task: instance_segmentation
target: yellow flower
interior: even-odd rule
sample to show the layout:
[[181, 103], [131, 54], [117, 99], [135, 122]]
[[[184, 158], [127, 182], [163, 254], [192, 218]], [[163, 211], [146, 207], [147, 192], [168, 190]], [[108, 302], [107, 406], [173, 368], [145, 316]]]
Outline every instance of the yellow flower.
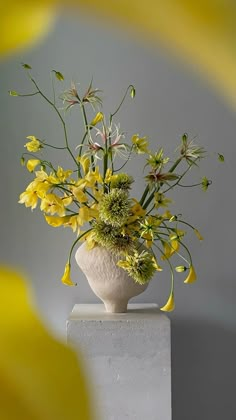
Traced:
[[175, 237], [174, 235], [172, 240], [170, 237], [170, 242], [163, 241], [163, 247], [164, 255], [160, 258], [163, 260], [171, 258], [173, 254], [179, 250], [179, 242], [177, 239], [173, 239], [176, 238], [176, 234]]
[[88, 232], [81, 238], [82, 241], [86, 240], [86, 248], [89, 250], [93, 249], [97, 244], [97, 243], [94, 238], [95, 238], [95, 234], [93, 230]]
[[99, 167], [97, 165], [95, 169], [96, 170], [89, 170], [84, 179], [86, 180], [86, 183], [88, 187], [93, 188], [96, 183], [102, 183], [102, 177], [99, 171]]
[[62, 283], [69, 286], [73, 286], [76, 284], [71, 280], [70, 273], [70, 264], [68, 261], [65, 266], [64, 274], [63, 275], [61, 279]]
[[77, 160], [81, 165], [83, 169], [84, 174], [86, 175], [88, 173], [90, 165], [90, 159], [85, 155], [80, 156], [82, 157], [78, 156], [77, 159]]
[[37, 166], [39, 165], [41, 161], [37, 159], [30, 159], [29, 161], [28, 159], [26, 166], [29, 171], [29, 172], [33, 172], [36, 167]]
[[157, 192], [155, 193], [154, 194], [154, 203], [156, 208], [161, 207], [168, 207], [169, 205], [172, 201], [171, 199], [166, 198], [164, 194], [163, 193], [159, 193]]
[[65, 170], [61, 167], [59, 165], [56, 173], [56, 175], [57, 177], [60, 182], [65, 182], [73, 172], [72, 170]]
[[40, 207], [41, 211], [43, 211], [52, 215], [56, 214], [57, 213], [61, 217], [65, 215], [65, 208], [62, 199], [54, 194], [50, 193], [52, 194], [48, 194], [42, 199]]
[[106, 172], [105, 178], [104, 182], [106, 183], [110, 183], [113, 180], [117, 179], [117, 176], [119, 175], [112, 175], [112, 171], [109, 167]]
[[34, 419], [43, 420], [65, 419], [76, 420], [92, 420], [93, 416], [88, 395], [88, 387], [85, 380], [81, 360], [71, 349], [60, 341], [55, 339], [45, 328], [32, 306], [32, 299], [21, 276], [7, 268], [0, 267], [0, 325], [1, 335], [0, 358], [0, 392], [1, 396], [0, 415], [1, 420], [30, 420]]
[[21, 193], [19, 198], [20, 198], [18, 202], [22, 204], [25, 204], [26, 207], [31, 207], [32, 211], [35, 207], [36, 208], [38, 201], [38, 197], [37, 193], [33, 190], [26, 190], [25, 192]]
[[134, 147], [134, 151], [139, 154], [148, 153], [148, 140], [147, 142], [146, 137], [140, 138], [138, 134], [134, 135], [133, 134], [132, 141]]
[[72, 192], [74, 196], [80, 203], [84, 203], [88, 201], [88, 199], [86, 193], [84, 193], [83, 188], [79, 187], [72, 187]]
[[79, 209], [78, 219], [78, 224], [81, 226], [92, 219], [91, 213], [89, 208], [85, 206], [84, 206]]
[[174, 310], [175, 306], [174, 298], [174, 294], [172, 290], [170, 294], [170, 295], [165, 305], [164, 306], [160, 308], [160, 310], [166, 312], [170, 312]]
[[194, 267], [191, 264], [189, 271], [189, 273], [187, 277], [184, 281], [184, 283], [189, 284], [195, 282], [197, 278], [196, 275]]
[[34, 136], [27, 136], [29, 137], [25, 137], [31, 141], [29, 142], [28, 142], [23, 146], [26, 147], [29, 152], [36, 152], [40, 150], [43, 147], [40, 141]]
[[104, 119], [104, 116], [102, 112], [98, 112], [94, 118], [91, 122], [90, 124], [91, 126], [95, 126], [96, 125]]

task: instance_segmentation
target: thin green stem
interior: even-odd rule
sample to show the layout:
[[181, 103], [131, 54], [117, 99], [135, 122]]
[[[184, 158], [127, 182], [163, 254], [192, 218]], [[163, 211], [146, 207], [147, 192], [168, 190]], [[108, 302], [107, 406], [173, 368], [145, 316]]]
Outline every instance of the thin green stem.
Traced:
[[[82, 113], [85, 129], [85, 134], [83, 139], [82, 144], [89, 135], [90, 129], [88, 123], [87, 117], [84, 104], [83, 101], [80, 101], [80, 102]], [[91, 159], [91, 166], [93, 169], [95, 168], [94, 159], [93, 155], [91, 153], [90, 161]], [[80, 155], [81, 157], [81, 154]]]
[[123, 168], [127, 163], [129, 160], [132, 153], [133, 145], [132, 145], [130, 149], [129, 155], [128, 156], [124, 164], [119, 168], [115, 170], [113, 170], [113, 173], [118, 172], [122, 169], [123, 169]]
[[66, 145], [65, 147], [59, 147], [51, 145], [45, 142], [42, 142], [42, 144], [48, 146], [46, 147], [50, 147], [58, 150], [66, 150], [67, 149]]
[[118, 113], [120, 109], [126, 98], [127, 94], [130, 89], [134, 89], [134, 86], [133, 85], [129, 85], [126, 90], [124, 95], [118, 107], [115, 111], [115, 112], [110, 114], [110, 125], [111, 125], [113, 117]]
[[29, 94], [17, 94], [18, 97], [29, 97], [34, 96], [40, 93], [38, 90], [37, 92], [36, 92]]
[[86, 235], [86, 234], [92, 230], [93, 229], [90, 229], [88, 230], [82, 234], [76, 239], [72, 245], [71, 250], [70, 248], [69, 258], [68, 260], [69, 264], [70, 264], [72, 253], [75, 246], [82, 237]]
[[54, 103], [48, 98], [46, 96], [40, 89], [36, 82], [29, 73], [29, 77], [32, 82], [38, 90], [39, 94], [51, 105], [57, 114], [62, 124], [63, 128], [66, 146], [67, 149], [72, 158], [77, 166], [78, 166], [78, 164], [70, 148], [68, 143], [68, 139], [65, 121], [64, 120], [61, 115]]
[[142, 206], [150, 190], [149, 185], [147, 185], [141, 198], [139, 204]]
[[55, 90], [54, 79], [53, 74], [52, 76], [53, 71], [51, 71], [50, 76], [52, 85], [53, 97], [53, 103], [55, 106], [55, 100], [56, 102], [55, 95]]

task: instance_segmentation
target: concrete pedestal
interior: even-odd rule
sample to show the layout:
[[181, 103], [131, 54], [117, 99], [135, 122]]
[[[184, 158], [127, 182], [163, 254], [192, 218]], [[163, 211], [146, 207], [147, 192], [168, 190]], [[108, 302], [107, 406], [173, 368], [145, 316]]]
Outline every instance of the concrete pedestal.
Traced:
[[104, 312], [104, 305], [100, 304], [83, 305], [79, 304], [74, 306], [73, 310], [67, 322], [67, 334], [68, 342], [81, 351], [90, 369], [90, 374], [92, 375], [102, 420], [171, 420], [171, 397], [170, 322], [166, 315], [160, 312], [155, 304], [129, 304], [127, 314], [111, 314]]

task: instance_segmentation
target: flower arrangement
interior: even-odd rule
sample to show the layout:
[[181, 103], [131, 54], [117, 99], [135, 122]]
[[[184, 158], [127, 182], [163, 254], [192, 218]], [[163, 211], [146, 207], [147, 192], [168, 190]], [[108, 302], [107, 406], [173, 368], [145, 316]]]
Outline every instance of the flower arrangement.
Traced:
[[[171, 280], [170, 294], [166, 304], [160, 309], [171, 312], [174, 308], [174, 273], [186, 272], [184, 283], [191, 283], [197, 280], [191, 254], [184, 241], [188, 229], [192, 229], [200, 241], [203, 239], [198, 230], [183, 218], [169, 210], [172, 201], [170, 195], [174, 188], [183, 187], [182, 181], [185, 176], [205, 155], [205, 150], [189, 139], [187, 134], [183, 134], [174, 159], [167, 157], [161, 147], [154, 151], [150, 150], [147, 138], [135, 134], [126, 140], [124, 134], [114, 120], [129, 93], [132, 99], [136, 94], [134, 86], [130, 85], [116, 110], [107, 117], [101, 112], [102, 106], [101, 91], [93, 88], [92, 82], [83, 95], [74, 84], [60, 96], [65, 110], [76, 108], [80, 111], [84, 126], [84, 135], [74, 151], [70, 145], [64, 113], [56, 106], [55, 85], [56, 80], [61, 82], [65, 79], [59, 71], [51, 71], [53, 92], [51, 100], [41, 89], [31, 74], [31, 67], [27, 64], [22, 64], [35, 90], [28, 94], [21, 94], [11, 90], [9, 95], [24, 97], [41, 96], [56, 113], [64, 133], [64, 144], [53, 145], [32, 135], [28, 136], [25, 146], [27, 150], [21, 157], [21, 162], [35, 177], [20, 195], [20, 203], [34, 210], [39, 202], [46, 222], [53, 227], [70, 227], [77, 236], [72, 245], [62, 278], [62, 282], [67, 285], [75, 285], [70, 276], [71, 259], [74, 248], [79, 241], [86, 241], [88, 249], [101, 246], [120, 256], [118, 266], [127, 271], [134, 281], [143, 284], [150, 281], [156, 271], [162, 271], [162, 263], [166, 263], [170, 270]], [[131, 157], [141, 153], [145, 159], [144, 174], [146, 186], [140, 197], [132, 197], [131, 188], [134, 181], [133, 177], [124, 170]], [[46, 148], [52, 148], [68, 154], [71, 159], [71, 167], [67, 169], [45, 159]], [[204, 176], [200, 182], [190, 186], [200, 186], [206, 191], [211, 182]], [[177, 255], [182, 263], [174, 267], [171, 259], [173, 255]], [[219, 154], [219, 159], [223, 160], [223, 156]]]

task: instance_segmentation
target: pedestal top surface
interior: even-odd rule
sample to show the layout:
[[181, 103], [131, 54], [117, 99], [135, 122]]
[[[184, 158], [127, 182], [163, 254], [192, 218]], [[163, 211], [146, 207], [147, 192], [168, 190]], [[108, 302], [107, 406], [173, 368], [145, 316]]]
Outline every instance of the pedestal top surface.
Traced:
[[158, 305], [153, 303], [151, 304], [128, 304], [128, 309], [126, 313], [110, 313], [106, 312], [103, 304], [76, 304], [73, 309], [67, 321], [131, 321], [144, 320], [152, 318], [157, 318], [164, 320], [169, 320], [169, 318], [162, 312], [158, 309]]

